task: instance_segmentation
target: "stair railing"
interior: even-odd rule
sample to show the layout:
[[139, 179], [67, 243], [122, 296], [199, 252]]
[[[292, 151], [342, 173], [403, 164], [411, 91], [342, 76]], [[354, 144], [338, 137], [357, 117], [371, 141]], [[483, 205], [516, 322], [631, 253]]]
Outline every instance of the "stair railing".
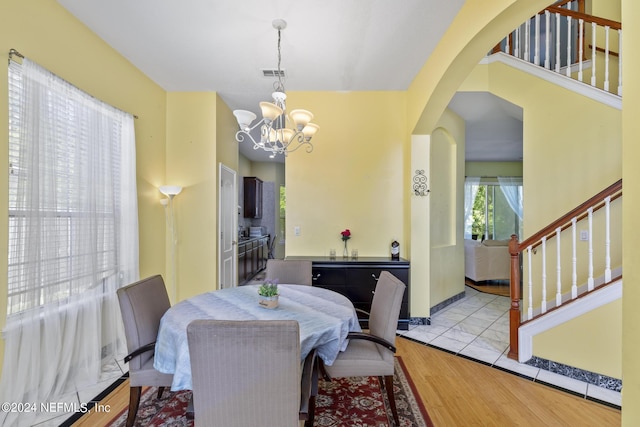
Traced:
[[[584, 13], [584, 0], [566, 0], [557, 3], [540, 12], [517, 28], [493, 49], [492, 53], [503, 52], [523, 60], [598, 88], [622, 96], [622, 26], [620, 22], [594, 16]], [[585, 82], [585, 68], [591, 68], [590, 81]], [[602, 60], [604, 66], [598, 66]], [[599, 69], [603, 68], [602, 76]]]
[[[508, 357], [518, 361], [518, 330], [520, 326], [616, 280], [621, 277], [621, 270], [612, 269], [612, 263], [621, 269], [621, 236], [617, 236], [615, 258], [612, 262], [612, 224], [621, 224], [621, 212], [622, 180], [619, 180], [520, 243], [516, 235], [512, 235], [509, 244], [509, 251], [511, 259], [510, 288], [510, 346]], [[548, 258], [555, 258], [556, 281], [554, 286], [547, 281]], [[587, 245], [586, 255], [579, 259], [583, 261], [579, 266], [578, 252], [585, 253], [584, 249], [580, 251], [578, 247], [578, 234]], [[521, 310], [521, 289], [527, 290], [526, 311]], [[600, 239], [598, 248], [594, 248], [594, 238], [597, 234]], [[521, 281], [521, 272], [525, 272], [527, 277], [526, 281]], [[599, 269], [596, 277], [594, 267], [597, 263]], [[540, 256], [533, 260], [539, 251]], [[616, 220], [611, 220], [613, 213]], [[597, 222], [595, 215], [598, 211]], [[548, 292], [553, 294], [550, 298]]]

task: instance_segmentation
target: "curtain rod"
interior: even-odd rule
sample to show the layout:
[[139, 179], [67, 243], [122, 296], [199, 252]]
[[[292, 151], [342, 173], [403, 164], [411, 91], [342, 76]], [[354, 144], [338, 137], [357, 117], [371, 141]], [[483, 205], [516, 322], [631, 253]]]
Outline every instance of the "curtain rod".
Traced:
[[[26, 57], [25, 56], [16, 50], [12, 48], [9, 51], [9, 61], [13, 60], [13, 57], [14, 55], [19, 57], [19, 58], [23, 59]], [[133, 114], [132, 115], [134, 119], [138, 119], [139, 118], [137, 115]], [[74, 85], [73, 85], [74, 87], [76, 86]]]

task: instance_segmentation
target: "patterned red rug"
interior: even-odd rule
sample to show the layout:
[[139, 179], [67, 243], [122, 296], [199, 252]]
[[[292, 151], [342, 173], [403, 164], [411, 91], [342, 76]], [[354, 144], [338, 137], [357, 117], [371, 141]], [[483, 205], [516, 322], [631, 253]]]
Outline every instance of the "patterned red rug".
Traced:
[[[392, 417], [387, 399], [386, 392], [382, 391], [377, 377], [336, 378], [332, 382], [320, 381], [318, 395], [316, 399], [316, 409], [314, 427], [385, 427], [393, 425]], [[166, 427], [193, 427], [193, 420], [188, 420], [185, 413], [191, 394], [190, 390], [171, 393], [164, 392], [162, 399], [158, 400], [156, 388], [148, 388], [142, 395], [135, 426]], [[396, 363], [394, 379], [394, 390], [401, 427], [418, 426], [433, 426], [426, 410], [400, 358], [396, 356]], [[117, 415], [109, 425], [113, 427], [121, 427], [125, 425], [127, 413], [126, 409]]]

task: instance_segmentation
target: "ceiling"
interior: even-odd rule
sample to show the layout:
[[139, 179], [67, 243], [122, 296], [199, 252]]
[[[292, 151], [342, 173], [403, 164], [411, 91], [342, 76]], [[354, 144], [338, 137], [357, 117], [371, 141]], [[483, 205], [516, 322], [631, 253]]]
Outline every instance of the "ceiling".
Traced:
[[[274, 19], [284, 19], [288, 25], [282, 32], [282, 68], [286, 74], [285, 86], [287, 90], [306, 91], [367, 91], [406, 90], [463, 4], [465, 0], [349, 0], [187, 0], [179, 1], [137, 0], [57, 0], [61, 5], [166, 91], [216, 91], [231, 109], [249, 109], [259, 115], [258, 102], [271, 99], [274, 78], [263, 77], [262, 69], [277, 69], [277, 32], [271, 24]], [[510, 138], [492, 138], [491, 133], [506, 131], [512, 135], [518, 115], [492, 95], [463, 94], [453, 99], [453, 109], [467, 121], [467, 146], [472, 153], [482, 151], [481, 147], [474, 148], [476, 128], [481, 136], [476, 144], [489, 144], [496, 154], [505, 157], [514, 145]], [[244, 142], [239, 150], [253, 161], [270, 161], [263, 151], [253, 149]], [[490, 127], [476, 122], [491, 117]], [[499, 119], [501, 113], [509, 115], [509, 119]]]

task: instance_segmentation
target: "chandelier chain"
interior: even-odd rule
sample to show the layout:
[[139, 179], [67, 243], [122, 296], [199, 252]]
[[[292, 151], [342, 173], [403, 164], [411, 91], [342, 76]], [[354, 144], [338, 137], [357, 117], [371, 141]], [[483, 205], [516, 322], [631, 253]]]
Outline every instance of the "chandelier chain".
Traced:
[[281, 61], [281, 29], [278, 28], [278, 36], [277, 49], [278, 53], [277, 68], [278, 81], [274, 83], [274, 88], [275, 90], [280, 92], [284, 92], [284, 85], [282, 80]]

